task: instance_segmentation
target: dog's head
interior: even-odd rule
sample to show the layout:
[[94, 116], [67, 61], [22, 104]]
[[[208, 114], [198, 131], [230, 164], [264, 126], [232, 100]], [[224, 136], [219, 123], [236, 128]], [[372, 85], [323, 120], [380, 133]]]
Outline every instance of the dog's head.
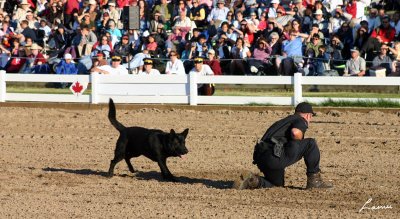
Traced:
[[172, 128], [169, 134], [168, 145], [170, 153], [171, 156], [180, 157], [182, 158], [182, 155], [184, 155], [188, 153], [188, 149], [186, 148], [185, 141], [189, 131], [189, 129], [185, 129], [182, 133], [176, 133]]

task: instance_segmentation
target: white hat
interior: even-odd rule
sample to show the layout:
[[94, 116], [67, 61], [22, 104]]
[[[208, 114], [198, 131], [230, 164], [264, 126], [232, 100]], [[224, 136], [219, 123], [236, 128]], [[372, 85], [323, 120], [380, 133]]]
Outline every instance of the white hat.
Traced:
[[275, 3], [279, 4], [280, 2], [280, 0], [272, 0], [271, 3], [271, 4]]
[[210, 49], [209, 51], [208, 49], [208, 53], [214, 54], [215, 56], [215, 50], [214, 49]]
[[318, 15], [322, 15], [323, 13], [321, 9], [317, 9], [315, 13], [313, 14]]
[[359, 52], [359, 49], [357, 47], [353, 47], [351, 50], [351, 52]]
[[143, 32], [142, 36], [144, 37], [148, 37], [150, 35], [148, 31], [147, 30]]
[[64, 59], [72, 59], [72, 55], [68, 53], [67, 52], [64, 56]]
[[31, 50], [35, 50], [35, 49], [39, 50], [43, 48], [41, 47], [37, 44], [35, 43], [33, 43], [30, 48]]
[[108, 5], [111, 6], [115, 6], [116, 5], [115, 2], [109, 2]]
[[89, 0], [88, 3], [90, 6], [91, 4], [96, 5], [97, 4], [96, 0]]

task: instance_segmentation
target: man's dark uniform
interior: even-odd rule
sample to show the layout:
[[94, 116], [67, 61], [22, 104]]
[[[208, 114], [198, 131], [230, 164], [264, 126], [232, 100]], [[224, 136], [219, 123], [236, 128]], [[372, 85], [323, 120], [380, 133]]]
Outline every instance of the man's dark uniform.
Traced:
[[[320, 173], [319, 163], [320, 161], [320, 151], [314, 138], [304, 138], [304, 135], [308, 128], [308, 123], [299, 113], [314, 113], [310, 104], [303, 102], [296, 107], [295, 114], [289, 116], [274, 123], [266, 132], [259, 143], [256, 144], [253, 156], [253, 161], [264, 175], [264, 177], [256, 177], [256, 185], [253, 185], [253, 188], [267, 188], [275, 186], [284, 186], [284, 178], [285, 168], [295, 163], [304, 157], [304, 160], [307, 167], [307, 174], [308, 178], [307, 183], [307, 188], [328, 188], [333, 186], [323, 182]], [[292, 134], [293, 127], [303, 132], [303, 139], [299, 140], [293, 139]], [[252, 186], [246, 185], [245, 187], [252, 188]]]

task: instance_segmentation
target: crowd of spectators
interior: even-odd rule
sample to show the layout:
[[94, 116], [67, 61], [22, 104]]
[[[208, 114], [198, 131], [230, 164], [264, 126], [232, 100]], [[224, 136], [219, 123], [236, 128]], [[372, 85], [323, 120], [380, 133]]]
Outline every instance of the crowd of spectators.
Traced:
[[[327, 75], [366, 76], [376, 71], [385, 71], [386, 76], [400, 76], [400, 0], [325, 0], [321, 1], [315, 0], [6, 0], [0, 0], [0, 67], [10, 73], [31, 73], [88, 74], [92, 72], [107, 74], [186, 74], [192, 71], [204, 74], [225, 75], [291, 75], [295, 72], [301, 72], [305, 75]], [[129, 29], [129, 6], [138, 6], [138, 18], [139, 24], [137, 29]]]

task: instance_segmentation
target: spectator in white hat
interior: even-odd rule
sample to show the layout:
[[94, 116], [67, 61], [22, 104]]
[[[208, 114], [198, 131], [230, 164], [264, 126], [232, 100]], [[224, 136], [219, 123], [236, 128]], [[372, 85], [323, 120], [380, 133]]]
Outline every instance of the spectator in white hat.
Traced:
[[208, 60], [205, 60], [204, 63], [205, 64], [209, 65], [211, 69], [214, 73], [214, 75], [222, 75], [222, 72], [220, 62], [218, 58], [215, 53], [215, 50], [213, 49], [209, 49], [208, 52], [207, 57], [208, 55]]
[[343, 76], [364, 76], [366, 72], [366, 64], [365, 60], [361, 57], [360, 56], [359, 48], [355, 47], [351, 49], [351, 57], [346, 63]]
[[222, 21], [226, 20], [227, 14], [229, 11], [230, 10], [226, 7], [225, 6], [225, 1], [223, 0], [218, 0], [217, 3], [217, 7], [213, 8], [207, 18], [207, 20], [210, 24], [215, 26], [217, 28], [219, 27]]

